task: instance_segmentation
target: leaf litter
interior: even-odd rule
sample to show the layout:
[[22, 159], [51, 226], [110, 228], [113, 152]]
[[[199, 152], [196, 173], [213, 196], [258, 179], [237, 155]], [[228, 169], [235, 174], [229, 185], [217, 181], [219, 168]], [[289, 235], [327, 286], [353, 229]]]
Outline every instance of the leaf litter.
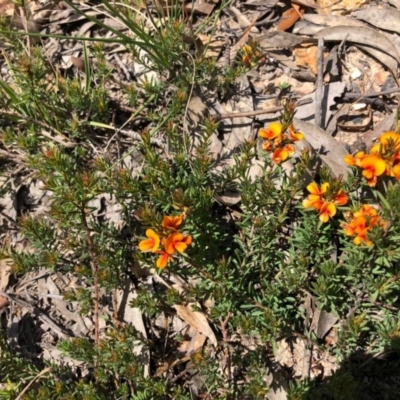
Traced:
[[[216, 161], [216, 173], [232, 163], [241, 145], [256, 137], [258, 128], [278, 119], [279, 112], [269, 110], [279, 105], [279, 92], [283, 83], [290, 83], [286, 96], [296, 100], [311, 99], [309, 103], [298, 107], [295, 127], [305, 134], [306, 142], [335, 176], [346, 175], [349, 169], [342, 160], [349, 150], [371, 145], [383, 128], [387, 130], [394, 128], [397, 99], [400, 41], [398, 24], [400, 3], [396, 0], [389, 1], [392, 7], [368, 6], [366, 1], [293, 0], [288, 8], [278, 1], [241, 1], [237, 0], [222, 14], [215, 32], [200, 34], [193, 40], [199, 45], [197, 50], [223, 64], [233, 63], [238, 52], [247, 42], [256, 41], [266, 60], [236, 81], [238, 91], [223, 99], [212, 93], [202, 93], [203, 88], [198, 86], [189, 100], [184, 128], [196, 145], [196, 132], [205, 116], [242, 113], [246, 115], [224, 119], [211, 138], [210, 152]], [[4, 259], [0, 265], [0, 312], [7, 315], [7, 327], [11, 345], [28, 355], [34, 354], [39, 348], [44, 358], [57, 363], [67, 362], [79, 367], [79, 362], [62, 357], [56, 346], [60, 339], [93, 335], [93, 315], [82, 317], [78, 303], [67, 301], [64, 296], [66, 290], [81, 287], [90, 288], [90, 283], [77, 281], [72, 275], [43, 271], [28, 274], [16, 283], [9, 274], [10, 266]], [[83, 70], [83, 46], [74, 36], [100, 38], [111, 37], [64, 2], [29, 1], [29, 20], [25, 21], [16, 13], [14, 3], [7, 0], [0, 0], [0, 15], [9, 19], [15, 29], [54, 34], [70, 34], [70, 39], [42, 39], [42, 50], [53, 63], [58, 55], [60, 69], [78, 74]], [[32, 215], [45, 214], [49, 204], [49, 196], [39, 188], [41, 184], [21, 174], [21, 164], [11, 153], [5, 178], [12, 188], [1, 201], [1, 236], [5, 243], [16, 248], [26, 246], [19, 234], [10, 231], [18, 216], [27, 212]], [[338, 361], [325, 351], [309, 347], [306, 338], [296, 338], [291, 342], [285, 339], [279, 341], [276, 354], [268, 360], [302, 378], [329, 376], [338, 368]], [[180, 360], [188, 361], [191, 354], [205, 347], [216, 348], [219, 342], [207, 321], [207, 313], [193, 310], [193, 306], [201, 310], [201, 304], [175, 304], [176, 317], [180, 322], [174, 324], [175, 334], [182, 329], [186, 338], [177, 349]], [[158, 80], [162, 78], [134, 61], [125, 47], [110, 44], [105, 46], [106, 56], [112, 71], [109, 89], [117, 110], [122, 111], [126, 100], [119, 92], [117, 82], [128, 84], [132, 76]], [[135, 287], [129, 283], [115, 295], [104, 293], [104, 312], [126, 324], [131, 324], [146, 337], [148, 330], [138, 309], [128, 306], [135, 295]], [[321, 310], [309, 294], [304, 310], [310, 322], [309, 329], [321, 340], [334, 346], [336, 317]], [[351, 116], [349, 102], [353, 105], [368, 99], [370, 93], [380, 94], [384, 107], [369, 105], [371, 120], [367, 126], [356, 122], [349, 133], [340, 121]], [[103, 194], [92, 203], [108, 223], [123, 229], [124, 224], [121, 213], [114, 200]], [[325, 44], [323, 73], [324, 93], [321, 104], [316, 104], [315, 94], [318, 65], [317, 60], [317, 39], [323, 39]], [[126, 119], [119, 122], [114, 134], [128, 147], [138, 142], [138, 128]], [[127, 31], [127, 26], [108, 17], [105, 12], [86, 3], [75, 2], [78, 9], [87, 11], [118, 31]], [[216, 13], [215, 2], [197, 2], [185, 5], [187, 12], [193, 11], [204, 18]], [[285, 398], [287, 383], [276, 384], [282, 376], [277, 377], [272, 374], [269, 378], [274, 389], [269, 396], [269, 400]], [[218, 200], [229, 206], [240, 204], [240, 193], [225, 192], [219, 195]], [[133, 351], [143, 354], [146, 376], [150, 373], [150, 350], [139, 345]], [[157, 370], [156, 375], [166, 374], [178, 361], [177, 352]], [[13, 82], [5, 58], [0, 58], [1, 80]], [[321, 106], [324, 116], [321, 128], [314, 125], [314, 111]], [[138, 173], [140, 162], [132, 160], [132, 174]], [[100, 147], [106, 145], [106, 137], [99, 137]], [[258, 110], [266, 111], [256, 117], [250, 113]], [[153, 329], [160, 330], [160, 324], [153, 321]], [[41, 337], [32, 333], [40, 327]], [[197, 390], [201, 391], [204, 383], [200, 381]], [[155, 139], [157, 144], [162, 147], [162, 139]], [[262, 173], [255, 165], [254, 174]], [[239, 334], [239, 342], [247, 339]], [[117, 304], [117, 311], [110, 304]], [[148, 274], [142, 271], [144, 280]]]

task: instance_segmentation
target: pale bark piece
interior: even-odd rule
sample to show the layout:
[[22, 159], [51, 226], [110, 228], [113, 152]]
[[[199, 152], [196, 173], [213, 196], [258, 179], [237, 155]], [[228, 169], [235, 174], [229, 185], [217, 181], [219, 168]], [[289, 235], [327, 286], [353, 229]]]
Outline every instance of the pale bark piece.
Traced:
[[210, 326], [204, 313], [197, 311], [192, 311], [190, 303], [186, 306], [182, 305], [175, 305], [173, 306], [177, 312], [177, 315], [188, 324], [194, 328], [199, 332], [205, 335], [210, 341], [212, 345], [217, 346], [217, 340], [215, 335]]
[[13, 261], [10, 259], [2, 259], [4, 260], [0, 260], [0, 292], [5, 292], [9, 282], [10, 274], [12, 267], [10, 261]]
[[400, 9], [400, 0], [387, 0], [387, 2], [393, 6], [398, 9]]
[[[230, 125], [231, 130], [229, 133], [224, 135], [224, 143], [226, 152], [231, 155], [232, 151], [236, 149], [246, 141], [250, 140], [253, 136], [253, 118], [245, 117], [240, 117], [238, 118], [234, 118], [231, 127]], [[236, 80], [237, 90], [235, 94], [229, 99], [226, 107], [229, 112], [239, 112], [254, 111], [254, 107], [250, 84], [246, 76], [242, 76]]]
[[348, 166], [344, 163], [344, 158], [348, 153], [336, 140], [320, 128], [308, 122], [299, 120], [296, 117], [293, 122], [296, 129], [304, 134], [305, 139], [316, 152], [323, 162], [331, 171], [333, 175], [337, 177], [341, 175], [345, 177], [349, 174], [350, 170]]
[[[200, 136], [203, 129], [202, 124], [204, 123], [204, 119], [210, 114], [210, 110], [211, 102], [209, 102], [202, 95], [194, 94], [191, 98], [188, 105], [186, 115], [184, 121], [184, 130], [188, 133], [191, 138], [192, 148], [193, 150], [200, 142], [201, 138]], [[223, 145], [215, 132], [209, 137], [209, 152], [213, 159], [217, 160], [223, 150]]]
[[314, 312], [313, 319], [311, 326], [311, 330], [315, 333], [317, 338], [321, 339], [330, 331], [334, 324], [338, 321], [338, 317], [326, 311], [317, 308]]
[[400, 10], [395, 9], [391, 8], [383, 8], [371, 6], [352, 12], [352, 16], [358, 19], [365, 21], [374, 26], [380, 29], [391, 31], [395, 32], [400, 34], [400, 27], [399, 23], [400, 19]]
[[[321, 103], [322, 113], [322, 126], [325, 127], [331, 118], [334, 112], [329, 108], [336, 104], [335, 98], [341, 96], [346, 86], [345, 82], [334, 82], [324, 86], [322, 104]], [[315, 93], [305, 96], [308, 98], [312, 98], [313, 102], [297, 107], [296, 117], [299, 119], [306, 120], [309, 122], [314, 122], [315, 110]]]
[[[135, 299], [137, 295], [132, 284], [127, 281], [124, 290], [118, 290], [116, 294], [116, 298], [118, 306], [118, 314], [122, 317], [123, 321], [131, 325], [141, 333], [145, 339], [147, 337], [147, 333], [144, 324], [142, 314], [138, 308], [134, 308], [130, 306], [131, 302]], [[150, 352], [148, 348], [139, 342], [132, 350], [140, 359], [144, 367], [144, 376], [149, 378], [150, 372]]]
[[370, 2], [370, 0], [317, 0], [318, 6], [317, 10], [318, 14], [333, 15], [343, 15], [347, 14], [352, 11], [357, 9], [366, 4]]
[[[400, 57], [396, 48], [393, 44], [387, 37], [373, 29], [363, 27], [343, 26], [337, 26], [335, 27], [326, 28], [318, 32], [315, 36], [317, 39], [322, 38], [327, 42], [334, 41], [342, 42], [343, 41], [352, 42], [362, 46], [365, 51], [378, 50], [384, 55], [388, 55], [396, 61], [396, 69], [393, 62], [387, 66], [396, 77], [397, 65], [400, 61]], [[373, 56], [376, 57], [377, 52], [374, 52]]]

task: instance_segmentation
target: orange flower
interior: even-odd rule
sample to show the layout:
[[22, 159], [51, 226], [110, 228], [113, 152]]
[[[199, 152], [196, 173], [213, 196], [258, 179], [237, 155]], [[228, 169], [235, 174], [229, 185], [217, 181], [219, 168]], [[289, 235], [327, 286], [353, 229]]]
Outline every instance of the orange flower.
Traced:
[[161, 254], [160, 255], [156, 262], [156, 266], [161, 269], [164, 269], [168, 263], [168, 261], [173, 260], [173, 257], [165, 251], [159, 250], [158, 249], [157, 254]]
[[335, 204], [330, 202], [327, 202], [323, 204], [319, 211], [319, 217], [320, 221], [324, 223], [328, 222], [329, 218], [332, 218], [336, 213], [336, 208]]
[[377, 215], [377, 210], [373, 207], [371, 205], [365, 204], [361, 206], [360, 210], [353, 213], [354, 217], [368, 216], [372, 217]]
[[160, 238], [155, 231], [151, 229], [147, 229], [146, 232], [147, 239], [142, 240], [139, 244], [139, 248], [142, 252], [146, 252], [150, 251], [152, 252], [156, 252], [160, 244]]
[[171, 255], [175, 253], [176, 250], [180, 253], [184, 253], [188, 245], [192, 244], [192, 240], [191, 236], [186, 236], [186, 238], [183, 234], [176, 232], [168, 236], [168, 237], [165, 242], [165, 249], [167, 253]]
[[377, 177], [381, 175], [385, 172], [386, 168], [386, 164], [384, 160], [377, 156], [373, 155], [366, 155], [361, 161], [360, 166], [363, 170], [362, 174], [367, 180], [368, 185], [373, 186], [377, 183]]
[[304, 137], [304, 135], [302, 133], [298, 132], [296, 132], [293, 125], [291, 125], [288, 130], [289, 132], [289, 138], [293, 141], [298, 141], [303, 139]]
[[395, 177], [399, 180], [400, 180], [400, 164], [396, 164], [392, 169], [392, 171]]
[[386, 147], [391, 145], [393, 149], [398, 150], [400, 150], [400, 136], [398, 133], [391, 131], [382, 134], [378, 139], [378, 140], [382, 145]]
[[343, 205], [347, 204], [348, 200], [348, 197], [346, 193], [341, 189], [340, 189], [334, 197], [334, 203], [339, 206], [343, 206]]
[[274, 122], [269, 125], [267, 129], [263, 128], [262, 127], [259, 131], [259, 136], [263, 138], [264, 139], [271, 140], [277, 137], [282, 134], [282, 126], [279, 122]]
[[311, 194], [320, 196], [324, 195], [327, 191], [329, 187], [329, 183], [327, 182], [323, 183], [321, 186], [321, 188], [319, 188], [316, 182], [311, 182], [307, 187], [307, 189]]
[[303, 207], [307, 208], [311, 208], [312, 207], [317, 210], [319, 211], [324, 203], [321, 198], [320, 196], [316, 195], [310, 194], [307, 199], [304, 199], [302, 203]]
[[295, 149], [292, 145], [288, 144], [282, 148], [277, 148], [273, 153], [272, 157], [273, 161], [277, 163], [278, 164], [285, 161], [295, 153]]
[[182, 223], [183, 220], [181, 216], [171, 216], [173, 217], [168, 216], [164, 216], [162, 223], [162, 227], [166, 229], [170, 229], [175, 231], [179, 228]]
[[355, 236], [353, 242], [357, 245], [364, 244], [368, 245], [372, 245], [372, 241], [367, 238], [368, 231], [375, 227], [379, 226], [383, 228], [386, 226], [386, 222], [379, 217], [377, 209], [367, 204], [363, 204], [359, 210], [353, 213], [354, 218], [348, 223], [342, 225], [346, 235], [351, 236]]
[[360, 167], [361, 162], [366, 155], [365, 154], [363, 151], [358, 151], [354, 156], [354, 157], [350, 155], [346, 155], [344, 158], [345, 163], [351, 166], [355, 166], [355, 165]]

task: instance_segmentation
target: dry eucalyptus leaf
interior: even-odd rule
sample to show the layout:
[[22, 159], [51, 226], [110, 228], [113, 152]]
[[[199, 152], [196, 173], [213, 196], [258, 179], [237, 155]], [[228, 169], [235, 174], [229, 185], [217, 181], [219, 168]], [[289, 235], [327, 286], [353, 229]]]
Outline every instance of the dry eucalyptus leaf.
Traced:
[[390, 8], [383, 8], [377, 7], [369, 6], [361, 10], [358, 10], [352, 13], [352, 16], [367, 22], [372, 25], [380, 29], [391, 31], [398, 33], [400, 33], [400, 27], [399, 23], [400, 19], [400, 11], [396, 9]]
[[280, 31], [285, 31], [291, 28], [300, 18], [300, 12], [293, 7], [283, 12], [279, 23], [276, 29]]
[[328, 27], [341, 26], [367, 26], [363, 23], [346, 16], [329, 15], [309, 14], [304, 14], [303, 19], [317, 25]]
[[189, 355], [197, 351], [202, 348], [204, 344], [206, 339], [205, 335], [199, 332], [193, 327], [190, 325], [184, 335], [185, 339], [187, 336], [190, 340], [185, 340], [180, 343], [178, 350], [181, 354]]
[[254, 38], [259, 44], [261, 48], [291, 48], [300, 44], [310, 39], [301, 37], [287, 32], [279, 31], [271, 31], [259, 37]]
[[[396, 77], [397, 69], [397, 65], [400, 61], [400, 57], [395, 46], [393, 44], [387, 37], [373, 29], [363, 27], [343, 26], [337, 26], [335, 27], [325, 28], [318, 32], [315, 36], [318, 39], [322, 38], [326, 41], [340, 41], [338, 42], [346, 41], [355, 43], [362, 46], [364, 50], [369, 52], [379, 60], [381, 57], [380, 52], [384, 56], [388, 55], [396, 61], [396, 67], [395, 69], [393, 60], [388, 67]], [[380, 50], [379, 57], [376, 57], [377, 53], [372, 50]]]
[[217, 340], [214, 333], [211, 328], [208, 322], [206, 316], [202, 312], [196, 311], [192, 311], [190, 303], [186, 306], [182, 305], [175, 305], [173, 306], [177, 312], [177, 314], [181, 319], [194, 328], [199, 332], [205, 335], [210, 341], [215, 347], [217, 344]]
[[320, 128], [308, 122], [295, 118], [293, 122], [296, 129], [304, 134], [305, 140], [308, 142], [318, 155], [326, 166], [330, 169], [333, 175], [337, 177], [342, 174], [345, 178], [349, 174], [350, 168], [344, 163], [344, 158], [348, 153], [336, 140]]

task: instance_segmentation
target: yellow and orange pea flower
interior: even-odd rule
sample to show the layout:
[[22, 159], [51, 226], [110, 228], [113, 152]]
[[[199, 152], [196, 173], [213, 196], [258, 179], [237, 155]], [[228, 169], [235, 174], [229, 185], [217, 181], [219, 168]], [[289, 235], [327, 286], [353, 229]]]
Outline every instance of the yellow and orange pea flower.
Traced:
[[[146, 235], [147, 239], [140, 241], [139, 248], [142, 252], [151, 252], [159, 254], [159, 257], [156, 262], [156, 266], [161, 269], [165, 268], [170, 260], [173, 260], [173, 255], [175, 252], [184, 253], [188, 245], [192, 244], [192, 237], [188, 235], [185, 236], [177, 230], [182, 224], [185, 215], [183, 214], [179, 216], [164, 216], [161, 226], [162, 226], [163, 230], [161, 234], [156, 233], [153, 229], [146, 229]], [[161, 243], [164, 249], [159, 249]]]
[[357, 216], [351, 221], [347, 224], [343, 226], [346, 236], [355, 236], [353, 242], [357, 245], [364, 243], [371, 246], [372, 242], [367, 238], [367, 233], [368, 229], [366, 217], [362, 216]]
[[390, 177], [394, 177], [400, 180], [400, 135], [396, 132], [391, 131], [385, 132], [378, 138], [378, 143], [371, 147], [368, 154], [366, 154], [362, 151], [357, 152], [354, 156], [349, 155], [345, 156], [344, 161], [351, 166], [356, 166], [363, 170], [362, 175], [366, 178], [368, 186], [375, 186], [377, 182], [377, 177], [384, 174]]
[[328, 199], [323, 198], [327, 193], [329, 186], [328, 182], [323, 183], [320, 188], [314, 181], [307, 186], [307, 189], [310, 193], [306, 199], [304, 199], [302, 203], [304, 208], [310, 208], [312, 207], [319, 212], [319, 217], [320, 221], [324, 223], [326, 222], [335, 215], [337, 211], [336, 206], [341, 206], [347, 204], [348, 200], [347, 194], [341, 189], [335, 194]]
[[269, 125], [267, 129], [263, 128], [259, 130], [259, 136], [266, 141], [262, 145], [263, 150], [268, 151], [272, 151], [272, 159], [275, 163], [279, 164], [285, 161], [293, 156], [295, 152], [295, 148], [291, 143], [304, 139], [304, 134], [295, 131], [295, 130], [292, 124], [288, 129], [288, 134], [285, 136], [282, 125], [278, 122], [274, 122]]
[[379, 226], [383, 228], [386, 226], [386, 222], [378, 215], [378, 211], [373, 207], [367, 204], [363, 204], [358, 211], [353, 212], [353, 217], [351, 221], [347, 223], [341, 224], [344, 230], [346, 235], [351, 236], [355, 236], [353, 242], [358, 245], [363, 243], [367, 245], [372, 245], [372, 243], [367, 237], [368, 231], [375, 227]]
[[375, 186], [377, 182], [377, 177], [383, 174], [386, 170], [386, 164], [384, 160], [377, 156], [373, 155], [367, 155], [361, 160], [360, 167], [363, 169], [362, 174], [367, 180], [367, 184], [370, 186]]
[[289, 138], [293, 141], [299, 141], [303, 139], [304, 137], [304, 135], [302, 133], [298, 132], [295, 131], [293, 124], [288, 128], [289, 136]]
[[278, 148], [273, 152], [272, 157], [273, 161], [278, 164], [285, 161], [289, 158], [292, 157], [295, 152], [293, 145], [287, 144], [282, 148]]
[[264, 139], [267, 140], [272, 140], [276, 138], [283, 133], [282, 128], [283, 128], [281, 124], [277, 122], [274, 122], [269, 125], [267, 129], [263, 128], [262, 127], [259, 131], [259, 136]]
[[151, 229], [147, 229], [145, 234], [148, 239], [146, 239], [142, 240], [139, 244], [139, 249], [143, 252], [147, 252], [152, 251], [150, 252], [155, 252], [158, 250], [160, 243], [160, 238], [158, 234], [153, 230]]
[[164, 247], [166, 252], [171, 255], [175, 253], [177, 250], [180, 254], [184, 253], [188, 245], [192, 244], [192, 237], [190, 236], [185, 236], [179, 232], [175, 232], [168, 236], [168, 237], [165, 241]]
[[173, 217], [168, 216], [164, 216], [162, 223], [162, 227], [165, 229], [169, 229], [175, 231], [180, 227], [183, 221], [183, 220], [182, 216], [171, 216]]

